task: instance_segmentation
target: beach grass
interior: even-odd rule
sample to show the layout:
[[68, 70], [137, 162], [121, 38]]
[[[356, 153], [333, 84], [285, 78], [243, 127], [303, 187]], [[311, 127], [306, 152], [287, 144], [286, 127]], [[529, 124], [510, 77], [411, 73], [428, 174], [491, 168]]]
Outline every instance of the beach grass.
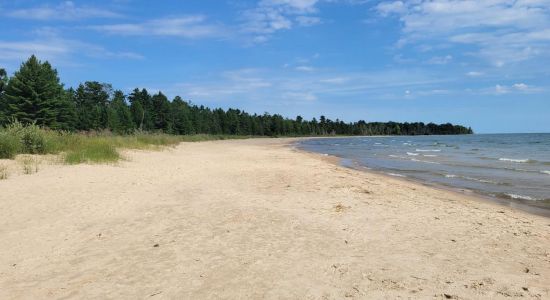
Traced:
[[9, 174], [8, 173], [8, 167], [4, 165], [0, 165], [0, 180], [4, 180], [8, 178]]
[[[181, 142], [195, 142], [217, 140], [249, 138], [245, 136], [223, 135], [208, 135], [204, 134], [192, 135], [174, 135], [159, 133], [136, 132], [128, 135], [116, 135], [109, 132], [76, 133], [68, 132], [47, 130], [33, 124], [25, 125], [15, 122], [0, 130], [0, 159], [14, 159], [17, 154], [58, 154], [62, 156], [65, 163], [69, 164], [92, 163], [113, 163], [121, 159], [119, 149], [136, 149], [140, 150], [153, 149], [159, 149], [163, 147], [175, 146]], [[30, 158], [24, 157], [23, 162], [25, 174], [30, 174], [37, 164], [31, 163]]]

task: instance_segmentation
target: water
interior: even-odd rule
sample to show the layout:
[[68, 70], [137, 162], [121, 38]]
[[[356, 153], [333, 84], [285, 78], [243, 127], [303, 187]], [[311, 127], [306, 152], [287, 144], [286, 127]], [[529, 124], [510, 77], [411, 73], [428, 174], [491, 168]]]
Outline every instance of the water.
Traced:
[[346, 164], [352, 167], [373, 169], [390, 175], [420, 180], [424, 182], [473, 191], [484, 195], [550, 211], [550, 134], [482, 134], [484, 135], [375, 137], [329, 138], [302, 140], [298, 146], [305, 150], [337, 156], [345, 159]]

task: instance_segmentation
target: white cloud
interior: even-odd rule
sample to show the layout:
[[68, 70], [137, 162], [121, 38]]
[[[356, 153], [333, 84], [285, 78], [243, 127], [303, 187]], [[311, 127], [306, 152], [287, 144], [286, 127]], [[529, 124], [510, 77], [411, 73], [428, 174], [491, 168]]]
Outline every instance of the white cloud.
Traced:
[[514, 83], [516, 84], [508, 85], [503, 85], [497, 84], [494, 89], [494, 93], [498, 95], [506, 94], [511, 93], [533, 93], [540, 92], [543, 90], [540, 88], [528, 85], [524, 83]]
[[509, 88], [505, 86], [503, 86], [499, 84], [498, 83], [495, 87], [495, 93], [498, 94], [504, 94], [509, 92]]
[[317, 96], [314, 94], [310, 92], [290, 92], [282, 94], [282, 97], [287, 100], [291, 100], [294, 102], [299, 102], [303, 101], [312, 102], [318, 100]]
[[484, 75], [482, 72], [476, 71], [469, 71], [471, 72], [467, 72], [466, 75], [470, 77], [480, 77]]
[[530, 87], [527, 85], [523, 83], [517, 83], [513, 85], [513, 89], [514, 88], [521, 91], [527, 91]]
[[22, 9], [17, 9], [6, 13], [6, 15], [10, 17], [24, 19], [41, 20], [45, 21], [52, 20], [77, 20], [93, 18], [113, 18], [120, 17], [121, 15], [112, 11], [88, 6], [77, 6], [73, 1], [66, 1], [56, 6], [50, 6], [46, 5], [38, 7]]
[[428, 61], [429, 64], [444, 65], [450, 63], [453, 59], [454, 58], [450, 55], [445, 55], [447, 56], [438, 56], [434, 57], [429, 60]]
[[402, 13], [406, 12], [407, 8], [403, 2], [401, 1], [394, 1], [392, 2], [383, 2], [378, 4], [376, 8], [383, 16], [386, 16], [390, 14], [401, 13]]
[[254, 42], [264, 42], [268, 40], [271, 35], [279, 31], [292, 29], [296, 26], [307, 27], [317, 25], [323, 22], [321, 19], [313, 14], [317, 13], [316, 5], [321, 1], [318, 0], [263, 0], [258, 2], [254, 8], [244, 11], [243, 16], [244, 22], [241, 27], [243, 32], [255, 35]]
[[173, 36], [193, 39], [198, 38], [212, 37], [221, 36], [224, 31], [222, 27], [205, 23], [206, 18], [200, 15], [165, 18], [151, 20], [141, 23], [127, 23], [91, 26], [88, 28], [110, 34], [130, 36]]
[[303, 72], [312, 72], [316, 69], [315, 68], [308, 66], [297, 66], [295, 69], [295, 70]]
[[0, 62], [5, 63], [10, 63], [13, 65], [17, 65], [32, 55], [36, 55], [39, 59], [51, 61], [57, 64], [66, 65], [75, 65], [75, 56], [82, 55], [89, 57], [103, 59], [143, 59], [144, 57], [138, 53], [127, 51], [111, 51], [101, 46], [76, 40], [66, 39], [56, 36], [47, 35], [28, 41], [4, 41], [0, 40]]
[[301, 26], [307, 27], [317, 25], [323, 22], [321, 20], [319, 17], [303, 16], [299, 16], [297, 17], [296, 18], [296, 22]]
[[403, 26], [403, 34], [397, 46], [402, 46], [413, 43], [447, 44], [446, 43], [471, 45], [477, 48], [475, 54], [497, 66], [502, 66], [531, 59], [549, 52], [550, 48], [550, 0], [415, 0], [413, 1], [383, 1], [374, 8], [382, 16], [397, 16]]

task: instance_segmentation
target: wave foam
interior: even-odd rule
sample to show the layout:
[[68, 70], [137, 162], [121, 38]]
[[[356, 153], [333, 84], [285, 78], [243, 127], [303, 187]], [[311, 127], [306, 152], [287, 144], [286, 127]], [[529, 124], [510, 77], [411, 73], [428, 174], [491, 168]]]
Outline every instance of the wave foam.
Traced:
[[413, 158], [412, 157], [411, 161], [418, 162], [420, 162], [432, 164], [441, 164], [438, 162], [428, 161], [424, 160], [420, 160]]
[[416, 152], [439, 152], [442, 150], [438, 149], [416, 149]]
[[515, 162], [518, 163], [527, 163], [531, 161], [528, 159], [519, 159], [503, 158], [499, 158], [499, 161]]
[[543, 170], [539, 172], [543, 173], [541, 174], [545, 174], [550, 175], [550, 171], [547, 170]]
[[407, 177], [405, 176], [400, 174], [394, 173], [387, 173], [388, 175], [396, 177]]
[[410, 156], [416, 156], [420, 154], [417, 153], [407, 152], [406, 154]]
[[513, 199], [518, 199], [534, 201], [537, 200], [529, 196], [527, 196], [515, 194], [506, 193], [505, 195]]

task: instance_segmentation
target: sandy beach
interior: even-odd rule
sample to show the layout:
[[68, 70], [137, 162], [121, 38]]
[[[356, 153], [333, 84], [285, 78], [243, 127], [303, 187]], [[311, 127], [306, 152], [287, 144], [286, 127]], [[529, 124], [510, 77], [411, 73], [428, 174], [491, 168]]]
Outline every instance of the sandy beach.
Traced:
[[469, 299], [550, 298], [550, 219], [520, 211], [449, 191], [440, 190], [414, 183], [340, 167], [328, 158], [299, 151], [288, 145], [293, 139], [251, 139], [181, 144], [162, 151], [126, 151], [126, 160], [115, 165], [85, 165], [69, 166], [42, 162], [36, 175], [18, 174], [12, 162], [10, 178], [0, 181], [0, 299], [378, 299], [413, 298]]

